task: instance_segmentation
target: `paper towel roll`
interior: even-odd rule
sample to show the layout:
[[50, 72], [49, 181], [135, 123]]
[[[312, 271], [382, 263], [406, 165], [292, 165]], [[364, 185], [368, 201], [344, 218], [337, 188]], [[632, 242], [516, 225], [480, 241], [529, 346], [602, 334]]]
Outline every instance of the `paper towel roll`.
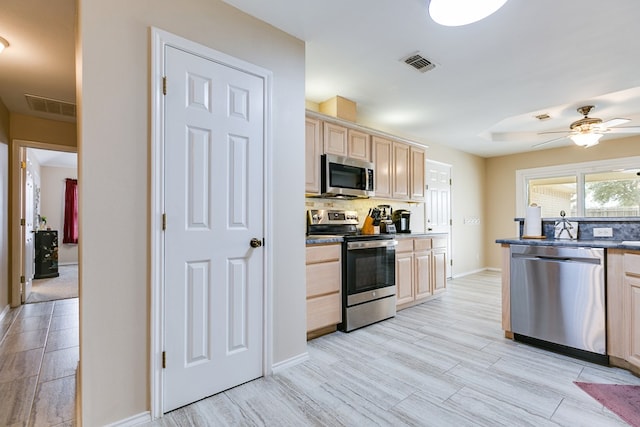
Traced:
[[542, 232], [541, 213], [541, 207], [534, 204], [527, 207], [524, 225], [524, 236], [541, 236]]

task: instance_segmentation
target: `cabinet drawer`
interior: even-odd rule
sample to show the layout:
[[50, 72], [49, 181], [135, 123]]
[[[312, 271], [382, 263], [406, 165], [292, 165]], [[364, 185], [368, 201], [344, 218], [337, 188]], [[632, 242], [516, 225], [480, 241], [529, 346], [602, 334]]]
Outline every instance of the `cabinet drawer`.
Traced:
[[446, 248], [447, 246], [447, 238], [445, 237], [436, 237], [432, 238], [432, 247], [435, 248]]
[[636, 275], [640, 275], [640, 254], [632, 253], [624, 253], [624, 269], [625, 273], [633, 274]]
[[333, 244], [331, 245], [311, 245], [306, 247], [306, 264], [311, 264], [320, 262], [340, 260], [341, 258], [341, 244]]
[[428, 238], [421, 238], [419, 239], [415, 239], [414, 242], [414, 251], [423, 251], [431, 249], [432, 245], [432, 239]]
[[314, 296], [326, 294], [334, 292], [339, 292], [341, 288], [341, 266], [340, 261], [334, 261], [325, 263], [311, 264], [306, 266], [306, 276], [307, 298], [310, 298]]
[[337, 324], [341, 322], [341, 297], [339, 292], [337, 293], [309, 299], [307, 301], [307, 331], [311, 331]]
[[398, 243], [396, 247], [396, 252], [412, 252], [413, 250], [413, 239], [397, 239]]

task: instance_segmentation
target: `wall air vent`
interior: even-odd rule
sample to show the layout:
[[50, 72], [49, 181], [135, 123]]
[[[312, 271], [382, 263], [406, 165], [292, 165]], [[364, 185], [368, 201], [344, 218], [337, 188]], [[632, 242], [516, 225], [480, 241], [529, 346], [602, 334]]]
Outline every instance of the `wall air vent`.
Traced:
[[24, 95], [31, 110], [38, 112], [54, 114], [76, 118], [76, 105], [72, 103], [38, 96], [28, 94]]
[[435, 68], [435, 63], [434, 63], [423, 56], [420, 53], [416, 52], [406, 57], [401, 59], [401, 61], [421, 72], [424, 73], [431, 70]]

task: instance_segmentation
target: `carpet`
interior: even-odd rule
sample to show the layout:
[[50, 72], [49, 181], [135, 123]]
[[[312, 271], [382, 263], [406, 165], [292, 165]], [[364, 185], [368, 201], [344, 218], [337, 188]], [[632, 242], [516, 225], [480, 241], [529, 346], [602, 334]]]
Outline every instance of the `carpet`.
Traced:
[[584, 391], [632, 426], [635, 427], [640, 427], [640, 386], [634, 385], [603, 384], [579, 382], [573, 382]]
[[32, 291], [26, 301], [26, 303], [32, 303], [57, 300], [78, 297], [78, 265], [65, 265], [58, 267], [59, 277], [42, 279], [34, 279], [32, 282]]

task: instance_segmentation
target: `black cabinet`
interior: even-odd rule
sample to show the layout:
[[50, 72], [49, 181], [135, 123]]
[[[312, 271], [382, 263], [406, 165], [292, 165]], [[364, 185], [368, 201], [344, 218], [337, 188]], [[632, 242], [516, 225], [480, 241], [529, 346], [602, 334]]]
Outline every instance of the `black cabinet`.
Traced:
[[43, 230], [35, 232], [35, 270], [34, 279], [57, 277], [59, 276], [58, 267], [58, 232], [55, 230]]

